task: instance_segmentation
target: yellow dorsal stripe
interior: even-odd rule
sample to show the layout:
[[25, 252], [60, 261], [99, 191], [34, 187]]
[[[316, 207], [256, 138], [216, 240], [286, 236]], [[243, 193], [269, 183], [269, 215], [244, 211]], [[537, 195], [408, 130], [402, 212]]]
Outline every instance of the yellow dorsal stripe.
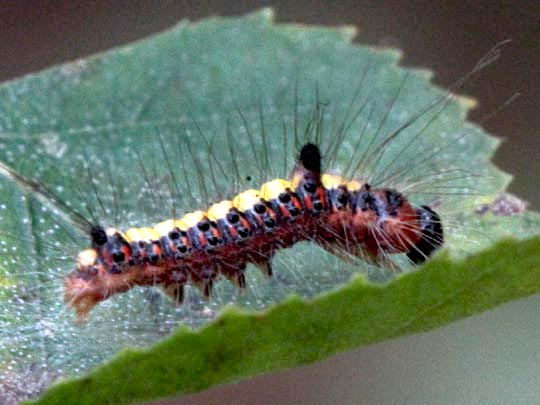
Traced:
[[126, 235], [122, 232], [119, 230], [115, 228], [107, 228], [106, 231], [107, 236], [110, 237], [111, 237], [118, 233], [119, 234], [125, 239], [127, 240]]
[[152, 241], [156, 241], [160, 239], [160, 235], [158, 231], [154, 228], [146, 227], [140, 228], [131, 228], [126, 231], [126, 236], [129, 241], [144, 241], [148, 242]]
[[[160, 222], [152, 228], [132, 228], [123, 233], [113, 227], [106, 230], [108, 236], [118, 233], [124, 237], [128, 242], [158, 240], [176, 228], [185, 231], [189, 228], [195, 226], [202, 220], [206, 218], [212, 221], [217, 221], [225, 217], [233, 207], [242, 212], [252, 209], [254, 205], [264, 200], [269, 201], [277, 198], [282, 193], [293, 188], [291, 181], [283, 179], [275, 179], [262, 184], [260, 190], [253, 189], [249, 189], [237, 195], [232, 200], [224, 200], [210, 206], [207, 212], [201, 211], [196, 211], [185, 215], [180, 219], [171, 219]], [[363, 187], [364, 182], [356, 180], [348, 181], [338, 175], [328, 174], [321, 175], [321, 183], [325, 189], [335, 189], [343, 185], [351, 192], [357, 191]], [[86, 257], [81, 257], [81, 260], [87, 261], [91, 261], [90, 253], [85, 253]]]
[[351, 192], [359, 191], [365, 184], [364, 182], [356, 180], [352, 180], [344, 184], [347, 188], [348, 191]]
[[227, 213], [233, 208], [233, 203], [228, 200], [224, 200], [220, 202], [212, 205], [208, 210], [206, 214], [211, 221], [217, 221], [226, 217]]
[[174, 219], [170, 219], [165, 221], [164, 221], [154, 226], [154, 229], [158, 232], [160, 236], [165, 236], [169, 234], [173, 229], [177, 228], [181, 230], [186, 230], [184, 223], [179, 220]]
[[265, 183], [261, 186], [260, 193], [260, 197], [265, 200], [269, 201], [277, 198], [280, 194], [284, 192], [288, 189], [291, 189], [291, 182], [287, 180], [281, 179], [275, 179]]
[[321, 182], [324, 188], [327, 189], [336, 189], [341, 186], [346, 184], [346, 181], [341, 177], [336, 175], [328, 174], [323, 174], [321, 177]]
[[233, 199], [232, 203], [233, 207], [237, 208], [239, 211], [244, 212], [252, 208], [256, 204], [260, 202], [259, 190], [249, 189], [239, 194]]
[[202, 211], [194, 211], [196, 212], [189, 213], [185, 215], [180, 220], [184, 225], [185, 229], [187, 229], [195, 226], [206, 217], [206, 213]]

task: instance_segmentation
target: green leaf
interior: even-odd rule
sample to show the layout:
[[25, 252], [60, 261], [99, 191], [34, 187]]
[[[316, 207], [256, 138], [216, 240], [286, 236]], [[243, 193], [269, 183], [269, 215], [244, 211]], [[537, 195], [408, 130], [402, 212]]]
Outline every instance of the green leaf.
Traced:
[[[248, 292], [242, 295], [226, 282], [220, 282], [213, 300], [206, 302], [191, 288], [186, 305], [176, 308], [153, 289], [134, 289], [96, 306], [87, 325], [77, 325], [62, 299], [62, 278], [73, 269], [77, 252], [88, 247], [88, 239], [67, 220], [70, 208], [54, 206], [8, 176], [0, 178], [0, 242], [3, 250], [0, 265], [0, 374], [13, 379], [40, 379], [47, 371], [58, 370], [62, 377], [80, 376], [124, 348], [148, 347], [179, 325], [205, 326], [230, 302], [251, 311], [275, 308], [266, 313], [246, 315], [234, 309], [200, 332], [183, 331], [143, 355], [130, 350], [88, 378], [59, 386], [46, 397], [54, 404], [77, 394], [77, 401], [122, 403], [203, 389], [211, 385], [266, 371], [316, 360], [340, 350], [404, 334], [425, 330], [537, 291], [538, 240], [495, 242], [511, 236], [523, 238], [539, 233], [539, 218], [508, 196], [499, 197], [510, 178], [489, 163], [498, 142], [464, 119], [472, 103], [431, 85], [429, 72], [398, 68], [399, 52], [350, 45], [354, 30], [273, 24], [269, 10], [241, 18], [214, 18], [195, 24], [184, 21], [169, 31], [137, 43], [16, 80], [0, 87], [0, 160], [26, 177], [37, 177], [60, 198], [85, 215], [116, 227], [145, 226], [197, 209], [244, 188], [256, 187], [273, 176], [287, 176], [295, 159], [295, 129], [302, 133], [316, 108], [323, 108], [323, 146], [328, 147], [340, 135], [340, 147], [330, 168], [341, 174], [350, 164], [362, 163], [352, 176], [404, 191], [414, 203], [434, 205], [445, 223], [447, 251], [421, 269], [382, 286], [355, 279], [347, 287], [312, 301], [303, 301], [340, 287], [361, 270], [372, 281], [388, 279], [390, 271], [365, 264], [355, 266], [306, 243], [278, 253], [271, 282], [252, 269], [247, 272]], [[227, 134], [231, 135], [237, 159], [231, 159]], [[484, 254], [467, 256], [491, 246]], [[376, 153], [372, 145], [386, 145]], [[302, 298], [288, 298], [292, 292]]]

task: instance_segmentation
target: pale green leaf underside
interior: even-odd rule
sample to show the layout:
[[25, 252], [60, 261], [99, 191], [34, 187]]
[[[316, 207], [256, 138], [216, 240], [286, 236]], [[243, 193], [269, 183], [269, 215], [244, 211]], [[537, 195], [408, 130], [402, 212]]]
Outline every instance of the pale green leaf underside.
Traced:
[[[380, 141], [446, 93], [429, 84], [430, 74], [424, 71], [407, 71], [396, 66], [399, 53], [350, 45], [353, 31], [273, 24], [268, 10], [241, 19], [211, 19], [195, 24], [184, 22], [163, 34], [101, 55], [54, 68], [4, 85], [0, 90], [0, 159], [26, 176], [36, 176], [80, 210], [84, 202], [92, 207], [100, 221], [125, 229], [128, 225], [150, 225], [178, 213], [204, 207], [224, 193], [230, 198], [233, 167], [227, 152], [227, 127], [234, 141], [240, 178], [253, 177], [240, 187], [257, 186], [271, 176], [285, 176], [294, 159], [295, 105], [298, 109], [298, 128], [302, 130], [317, 101], [325, 104], [325, 143], [350, 110], [359, 113], [348, 129], [332, 169], [339, 173], [347, 166], [358, 138], [364, 151], [374, 139]], [[433, 327], [536, 291], [537, 280], [536, 241], [515, 244], [511, 241], [477, 259], [452, 263], [444, 256], [428, 267], [381, 288], [356, 281], [339, 292], [307, 304], [295, 299], [264, 315], [237, 315], [236, 311], [199, 333], [183, 332], [144, 356], [136, 368], [131, 361], [140, 354], [124, 355], [94, 376], [52, 392], [50, 396], [88, 392], [88, 401], [128, 402], [201, 389], [220, 382], [317, 359], [343, 349]], [[21, 368], [58, 369], [66, 376], [78, 375], [109, 358], [121, 348], [148, 346], [180, 324], [195, 326], [207, 324], [225, 304], [234, 303], [251, 310], [265, 309], [293, 293], [309, 298], [342, 285], [360, 270], [307, 244], [279, 253], [275, 266], [276, 279], [270, 283], [250, 268], [247, 294], [241, 295], [223, 281], [210, 304], [202, 301], [194, 290], [185, 306], [177, 310], [158, 293], [135, 289], [96, 308], [87, 326], [76, 326], [61, 297], [61, 277], [73, 268], [73, 256], [88, 244], [87, 238], [63, 220], [42, 211], [43, 205], [10, 179], [1, 178], [0, 225], [5, 243], [0, 268], [0, 299], [4, 300], [0, 313], [0, 373], [14, 364]], [[461, 99], [443, 101], [420, 117], [389, 144], [387, 152], [354, 173], [356, 177], [381, 180], [390, 172], [398, 175], [382, 184], [404, 190], [415, 203], [433, 203], [445, 221], [449, 254], [457, 259], [506, 237], [538, 234], [539, 217], [529, 212], [512, 216], [478, 215], [475, 210], [501, 193], [510, 178], [488, 162], [498, 142], [464, 120], [469, 103]], [[171, 198], [171, 176], [158, 144], [163, 139], [176, 176], [180, 179], [182, 199]], [[139, 153], [154, 187], [166, 190], [150, 196], [134, 151]], [[100, 195], [98, 200], [81, 163], [88, 161]], [[268, 152], [268, 165], [260, 174], [255, 163], [263, 161], [262, 151]], [[363, 267], [371, 279], [384, 278], [381, 270]], [[200, 171], [210, 178], [206, 192], [197, 182]], [[210, 158], [204, 138], [210, 142], [222, 167]], [[176, 148], [188, 138], [191, 151]], [[100, 213], [101, 202], [110, 212]], [[116, 397], [109, 391], [114, 380]], [[118, 194], [111, 192], [111, 177]]]

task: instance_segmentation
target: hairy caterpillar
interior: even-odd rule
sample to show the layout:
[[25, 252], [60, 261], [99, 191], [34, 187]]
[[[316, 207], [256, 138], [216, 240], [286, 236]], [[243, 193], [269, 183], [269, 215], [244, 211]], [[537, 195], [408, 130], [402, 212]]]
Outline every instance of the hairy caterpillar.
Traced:
[[162, 222], [152, 228], [131, 228], [123, 233], [115, 229], [105, 229], [98, 225], [91, 225], [90, 232], [93, 248], [79, 253], [77, 270], [65, 278], [65, 301], [74, 307], [80, 316], [84, 316], [97, 303], [118, 292], [123, 292], [137, 285], [163, 285], [164, 290], [178, 302], [182, 302], [184, 283], [191, 281], [198, 285], [204, 296], [209, 296], [215, 278], [221, 273], [241, 288], [245, 288], [245, 271], [247, 262], [261, 268], [267, 277], [272, 275], [271, 259], [277, 249], [289, 247], [299, 241], [314, 241], [326, 249], [343, 255], [348, 254], [377, 261], [382, 260], [385, 253], [405, 252], [413, 263], [423, 262], [443, 241], [443, 231], [439, 216], [427, 206], [414, 209], [402, 194], [390, 189], [371, 189], [368, 183], [349, 181], [334, 175], [321, 175], [321, 159], [318, 147], [313, 144], [305, 144], [302, 149], [291, 180], [275, 179], [263, 184], [259, 190], [252, 189], [213, 205], [205, 212], [199, 211], [188, 213], [179, 220], [173, 219]]

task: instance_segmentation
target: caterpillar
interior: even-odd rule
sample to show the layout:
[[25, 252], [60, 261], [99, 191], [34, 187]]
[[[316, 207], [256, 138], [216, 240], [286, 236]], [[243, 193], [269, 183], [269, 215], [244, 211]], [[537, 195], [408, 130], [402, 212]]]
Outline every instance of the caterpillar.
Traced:
[[272, 275], [271, 259], [277, 249], [287, 248], [300, 241], [313, 241], [326, 249], [339, 255], [349, 254], [378, 263], [388, 253], [405, 252], [410, 261], [416, 264], [421, 263], [443, 244], [443, 229], [439, 215], [428, 206], [413, 207], [401, 193], [391, 189], [372, 189], [369, 184], [358, 180], [348, 181], [338, 176], [321, 173], [321, 153], [315, 144], [309, 143], [303, 146], [290, 180], [274, 179], [263, 184], [259, 190], [251, 189], [240, 193], [231, 200], [224, 200], [212, 205], [206, 212], [200, 211], [188, 213], [180, 219], [169, 219], [152, 227], [131, 228], [124, 232], [112, 228], [106, 229], [98, 225], [92, 225], [90, 231], [92, 248], [78, 253], [77, 269], [65, 278], [65, 300], [82, 318], [98, 303], [117, 293], [126, 291], [135, 286], [162, 285], [165, 292], [180, 304], [183, 299], [184, 284], [190, 281], [197, 285], [206, 298], [210, 295], [214, 280], [220, 273], [242, 289], [246, 286], [244, 272], [248, 263], [254, 263], [267, 277]]

